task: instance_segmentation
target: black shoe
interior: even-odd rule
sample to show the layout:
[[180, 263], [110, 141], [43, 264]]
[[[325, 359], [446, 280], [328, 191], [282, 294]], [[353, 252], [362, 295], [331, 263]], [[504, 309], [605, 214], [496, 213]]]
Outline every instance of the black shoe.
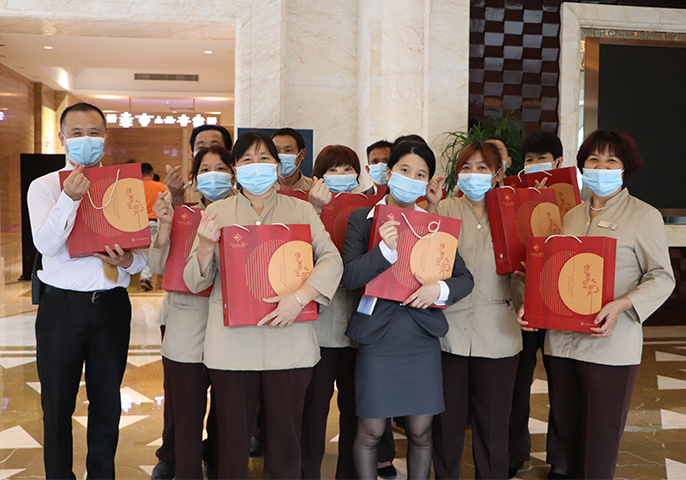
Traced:
[[377, 473], [379, 477], [385, 480], [394, 480], [397, 476], [397, 470], [392, 464], [384, 467], [378, 468]]
[[524, 463], [525, 462], [518, 462], [516, 463], [512, 463], [509, 465], [508, 472], [508, 479], [512, 479], [516, 476], [518, 471], [523, 467]]
[[558, 480], [558, 479], [562, 480], [569, 479], [569, 476], [567, 472], [563, 473], [558, 469], [555, 466], [551, 466], [551, 470], [549, 472], [547, 476], [547, 479], [554, 480]]
[[160, 460], [153, 469], [151, 476], [151, 480], [172, 480], [175, 475], [175, 463], [170, 461]]
[[262, 457], [265, 453], [265, 442], [255, 437], [251, 437], [251, 444], [249, 456], [252, 457]]

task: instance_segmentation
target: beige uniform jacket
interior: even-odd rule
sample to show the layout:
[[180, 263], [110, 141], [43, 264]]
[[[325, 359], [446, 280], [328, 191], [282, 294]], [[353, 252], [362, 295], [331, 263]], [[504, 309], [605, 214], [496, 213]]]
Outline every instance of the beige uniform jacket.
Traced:
[[[166, 292], [157, 319], [160, 324], [166, 326], [165, 333], [162, 343], [161, 354], [171, 360], [183, 363], [202, 363], [209, 302], [209, 298], [187, 294]], [[166, 264], [170, 250], [170, 242], [161, 248], [156, 248], [156, 238], [154, 238], [148, 253], [148, 264], [154, 274], [164, 274]], [[194, 208], [204, 208], [204, 204], [200, 203]]]
[[471, 203], [466, 197], [445, 199], [439, 203], [437, 214], [462, 220], [461, 230], [458, 242], [458, 250], [474, 279], [474, 287], [471, 294], [446, 309], [445, 314], [449, 324], [449, 331], [441, 341], [442, 351], [457, 355], [489, 358], [505, 358], [515, 356], [522, 348], [522, 335], [516, 320], [516, 312], [512, 303], [511, 286], [511, 274], [501, 275], [496, 274], [495, 258], [488, 213], [478, 220]]
[[[296, 322], [286, 328], [275, 328], [268, 325], [258, 326], [225, 327], [223, 321], [221, 282], [219, 271], [219, 250], [216, 246], [214, 257], [205, 276], [201, 275], [197, 255], [197, 237], [184, 272], [184, 279], [190, 290], [198, 293], [214, 283], [209, 305], [209, 315], [206, 335], [204, 361], [209, 368], [223, 370], [250, 370], [254, 371], [275, 370], [310, 367], [316, 364], [320, 357], [317, 339], [311, 322]], [[215, 221], [220, 227], [237, 224], [246, 226], [277, 223], [310, 225], [315, 265], [306, 283], [322, 294], [314, 300], [321, 304], [328, 305], [333, 297], [339, 284], [343, 270], [341, 257], [312, 206], [308, 203], [298, 199], [278, 194], [273, 188], [271, 195], [265, 202], [262, 213], [258, 215], [252, 207], [249, 200], [242, 194], [214, 203], [207, 208], [208, 214], [217, 213]], [[228, 301], [241, 301], [231, 297]]]
[[[299, 180], [292, 186], [291, 190], [300, 190], [309, 191], [314, 183], [312, 178], [306, 176], [301, 173]], [[280, 183], [277, 181], [275, 185], [276, 189], [278, 190], [282, 189]]]
[[320, 347], [331, 348], [341, 348], [353, 346], [353, 343], [345, 334], [350, 317], [357, 308], [360, 299], [360, 295], [355, 292], [348, 290], [341, 285], [338, 288], [329, 306], [320, 306], [319, 311], [318, 320], [312, 323]]
[[545, 353], [553, 356], [570, 358], [593, 363], [608, 365], [635, 365], [640, 364], [643, 344], [642, 324], [670, 295], [675, 285], [663, 220], [658, 210], [631, 195], [626, 188], [607, 202], [606, 206], [591, 222], [588, 200], [570, 210], [564, 218], [562, 233], [579, 236], [603, 236], [617, 239], [614, 299], [629, 297], [634, 307], [619, 315], [616, 328], [610, 337], [594, 337], [586, 333], [547, 330]]

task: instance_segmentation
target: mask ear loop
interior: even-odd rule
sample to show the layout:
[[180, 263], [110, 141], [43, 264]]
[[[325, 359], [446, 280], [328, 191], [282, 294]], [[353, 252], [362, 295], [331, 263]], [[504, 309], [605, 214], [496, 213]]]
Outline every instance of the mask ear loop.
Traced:
[[95, 206], [90, 193], [90, 189], [87, 193], [90, 202], [94, 209], [98, 210], [102, 210], [106, 208], [111, 202], [119, 180], [120, 169], [118, 169], [116, 179], [113, 185], [108, 202], [101, 207], [99, 207]]
[[555, 235], [551, 235], [546, 238], [545, 243], [547, 243], [550, 238], [557, 237], [571, 237], [576, 239], [579, 243], [584, 243], [576, 236], [572, 235], [554, 234]]
[[[428, 227], [429, 233], [427, 235], [421, 236], [417, 233], [403, 212], [401, 215], [407, 224], [414, 235], [421, 240], [428, 239], [434, 236], [440, 229], [440, 221], [433, 221], [429, 223]], [[432, 225], [436, 226], [432, 228]]]

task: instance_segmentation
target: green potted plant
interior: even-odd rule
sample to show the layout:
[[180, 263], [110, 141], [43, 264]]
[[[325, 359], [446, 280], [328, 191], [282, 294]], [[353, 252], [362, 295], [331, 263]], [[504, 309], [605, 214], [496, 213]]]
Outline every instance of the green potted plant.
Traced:
[[526, 134], [526, 129], [524, 123], [513, 115], [512, 111], [490, 118], [480, 119], [470, 126], [466, 132], [446, 132], [448, 141], [442, 152], [442, 156], [446, 162], [446, 178], [444, 186], [450, 196], [454, 191], [457, 180], [456, 163], [459, 152], [463, 146], [473, 141], [483, 141], [493, 138], [501, 140], [506, 146], [513, 162], [505, 174], [509, 175], [516, 174], [523, 168], [523, 160], [521, 156], [521, 145]]

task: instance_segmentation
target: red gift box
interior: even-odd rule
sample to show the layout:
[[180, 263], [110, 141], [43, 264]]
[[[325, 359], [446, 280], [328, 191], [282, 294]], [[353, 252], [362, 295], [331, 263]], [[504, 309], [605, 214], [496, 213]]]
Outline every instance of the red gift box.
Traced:
[[567, 212], [581, 203], [581, 198], [577, 178], [577, 167], [566, 167], [547, 171], [542, 171], [524, 174], [515, 175], [506, 177], [504, 181], [505, 185], [517, 188], [536, 187], [536, 181], [540, 182], [547, 177], [546, 187], [555, 191], [557, 198], [557, 202], [560, 213], [560, 217], [563, 219]]
[[[145, 194], [142, 178], [140, 164], [124, 164], [115, 166], [84, 168], [83, 174], [90, 182], [89, 190], [82, 199], [77, 212], [73, 229], [68, 238], [68, 248], [70, 257], [89, 256], [96, 252], [105, 253], [105, 245], [114, 248], [115, 243], [125, 250], [149, 247], [151, 242]], [[72, 171], [59, 171], [61, 188]]]
[[369, 250], [382, 241], [379, 232], [379, 227], [389, 220], [398, 221], [398, 260], [388, 269], [376, 277], [365, 286], [364, 295], [402, 302], [422, 286], [415, 278], [416, 272], [428, 283], [451, 277], [455, 259], [462, 220], [386, 205], [376, 205], [369, 245]]
[[309, 191], [303, 190], [277, 190], [277, 193], [283, 195], [294, 197], [304, 201], [308, 201], [309, 193]]
[[538, 328], [586, 332], [591, 332], [590, 328], [598, 326], [593, 323], [599, 311], [614, 298], [616, 239], [607, 237], [586, 237], [557, 236], [549, 238], [541, 237], [532, 237], [527, 251], [525, 291], [525, 319], [531, 328]]
[[339, 193], [334, 195], [330, 203], [322, 209], [320, 218], [325, 228], [330, 235], [340, 253], [342, 249], [350, 214], [357, 209], [372, 206], [380, 201], [383, 195], [367, 195], [359, 193]]
[[[244, 227], [235, 225], [221, 228], [221, 235], [219, 244], [220, 254], [224, 322], [225, 326], [255, 325], [266, 315], [276, 309], [277, 304], [264, 303], [263, 299], [292, 293], [305, 283], [313, 268], [313, 262], [310, 225], [281, 225], [275, 224]], [[296, 319], [296, 321], [317, 320], [316, 302], [309, 302]]]
[[504, 187], [490, 190], [486, 195], [497, 274], [504, 274], [523, 269], [521, 262], [525, 261], [527, 240], [535, 236], [547, 236], [561, 233], [561, 223], [559, 210], [556, 203], [556, 193], [550, 189], [518, 188]]
[[[165, 267], [162, 288], [167, 291], [176, 293], [193, 294], [188, 288], [183, 278], [183, 272], [194, 241], [201, 218], [201, 209], [184, 205], [174, 207], [174, 213], [171, 232], [169, 253]], [[210, 297], [212, 286], [195, 295], [206, 297]]]

